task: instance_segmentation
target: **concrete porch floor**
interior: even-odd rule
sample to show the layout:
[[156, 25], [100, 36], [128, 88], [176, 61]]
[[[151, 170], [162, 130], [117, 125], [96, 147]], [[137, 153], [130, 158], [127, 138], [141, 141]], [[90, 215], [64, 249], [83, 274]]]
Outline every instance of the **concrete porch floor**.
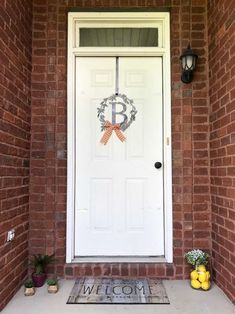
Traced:
[[62, 280], [59, 282], [60, 288], [58, 294], [48, 294], [46, 285], [38, 289], [33, 297], [25, 297], [23, 293], [23, 286], [2, 312], [2, 314], [47, 314], [51, 313], [62, 314], [70, 313], [89, 314], [109, 314], [116, 313], [155, 314], [179, 314], [205, 314], [218, 314], [235, 314], [235, 307], [221, 290], [214, 283], [208, 292], [198, 291], [190, 288], [189, 281], [184, 280], [163, 281], [165, 287], [170, 301], [170, 305], [93, 305], [66, 305], [66, 302], [75, 280]]

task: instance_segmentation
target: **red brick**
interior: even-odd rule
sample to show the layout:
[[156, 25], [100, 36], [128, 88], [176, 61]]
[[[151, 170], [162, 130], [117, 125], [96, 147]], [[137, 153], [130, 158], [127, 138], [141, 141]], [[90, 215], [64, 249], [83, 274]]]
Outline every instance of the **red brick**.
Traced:
[[121, 276], [127, 277], [129, 274], [129, 265], [124, 263], [124, 264], [121, 265]]
[[[170, 6], [171, 12], [172, 98], [173, 178], [173, 190], [174, 224], [174, 251], [176, 255], [182, 254], [179, 242], [185, 250], [196, 246], [205, 249], [211, 248], [210, 203], [212, 201], [213, 241], [213, 251], [215, 258], [215, 269], [227, 294], [229, 274], [224, 278], [216, 260], [218, 244], [229, 252], [232, 242], [224, 242], [227, 236], [234, 237], [231, 222], [234, 210], [234, 182], [227, 179], [228, 167], [234, 164], [232, 158], [235, 154], [231, 134], [235, 132], [234, 121], [234, 105], [229, 98], [234, 97], [234, 82], [231, 76], [235, 74], [234, 65], [234, 46], [231, 33], [231, 22], [230, 13], [234, 7], [233, 0], [226, 0], [225, 11], [221, 10], [221, 2], [208, 0], [208, 8], [205, 0], [192, 0], [192, 46], [199, 56], [198, 64], [193, 83], [186, 86], [180, 82], [180, 72], [179, 55], [190, 39], [188, 29], [190, 23], [188, 6], [181, 1], [157, 1], [153, 0], [143, 1], [132, 0], [126, 1], [79, 1], [56, 2], [52, 7], [42, 0], [33, 0], [34, 19], [33, 24], [32, 88], [30, 96], [31, 46], [31, 7], [20, 4], [19, 12], [24, 18], [25, 35], [16, 43], [11, 39], [7, 47], [8, 38], [14, 38], [15, 26], [11, 21], [18, 18], [14, 10], [9, 5], [9, 12], [1, 11], [6, 24], [5, 32], [1, 32], [7, 55], [0, 54], [4, 61], [5, 85], [5, 97], [8, 107], [4, 107], [0, 115], [4, 120], [4, 142], [0, 148], [7, 154], [18, 156], [9, 162], [15, 165], [5, 165], [3, 172], [4, 178], [17, 175], [16, 181], [7, 181], [12, 187], [21, 186], [24, 180], [29, 180], [28, 167], [16, 165], [16, 160], [29, 160], [29, 133], [30, 113], [29, 106], [32, 96], [30, 187], [30, 234], [29, 243], [30, 253], [36, 253], [39, 245], [41, 250], [55, 252], [58, 258], [55, 268], [61, 273], [65, 258], [65, 244], [66, 208], [66, 53], [67, 6], [132, 6]], [[156, 276], [182, 278], [188, 277], [188, 270], [182, 257], [176, 256], [173, 266], [159, 265], [128, 265], [114, 264], [109, 267], [105, 264], [99, 265], [83, 265], [70, 267], [66, 264], [64, 272], [71, 272], [71, 276], [90, 274], [91, 270], [96, 275], [105, 273], [116, 276], [125, 275], [140, 275], [153, 274], [156, 269]], [[24, 202], [27, 211], [27, 199], [18, 197], [19, 190], [3, 190], [5, 212], [23, 207], [19, 203]], [[19, 70], [17, 57], [26, 59], [24, 71]], [[40, 212], [47, 213], [43, 218], [40, 232], [38, 218]], [[20, 46], [25, 47], [20, 51], [26, 51], [18, 56], [11, 51], [18, 51]], [[222, 208], [230, 212], [228, 217], [218, 208]], [[225, 226], [231, 231], [228, 236], [223, 230]], [[207, 40], [209, 40], [209, 60], [207, 58]], [[217, 236], [216, 231], [221, 227], [221, 235]], [[58, 212], [63, 212], [62, 217], [54, 214]], [[52, 19], [54, 12], [58, 13], [57, 17]], [[207, 34], [207, 13], [209, 33]], [[206, 66], [209, 62], [209, 76]], [[218, 14], [224, 15], [217, 19]], [[17, 180], [21, 175], [22, 181]], [[211, 170], [209, 163], [211, 157]], [[211, 188], [209, 180], [211, 175]], [[15, 77], [19, 78], [14, 82]]]
[[133, 263], [131, 263], [130, 266], [130, 276], [133, 277], [137, 277], [138, 275], [138, 265]]
[[[226, 0], [226, 6], [221, 11], [221, 4], [214, 1], [208, 1], [208, 20], [209, 46], [211, 49], [209, 55], [209, 66], [211, 69], [211, 83], [216, 87], [211, 89], [210, 101], [210, 105], [213, 111], [213, 122], [211, 126], [214, 141], [210, 145], [217, 150], [211, 150], [212, 157], [216, 157], [211, 167], [212, 217], [212, 247], [214, 259], [213, 262], [214, 266], [215, 280], [219, 284], [233, 301], [235, 298], [235, 292], [228, 288], [231, 283], [231, 275], [235, 269], [227, 269], [219, 267], [222, 262], [223, 266], [229, 262], [231, 253], [234, 252], [234, 246], [229, 240], [232, 234], [235, 238], [234, 219], [229, 221], [228, 212], [231, 207], [234, 212], [234, 185], [232, 180], [228, 176], [233, 174], [232, 162], [230, 156], [235, 156], [235, 148], [230, 140], [230, 136], [234, 131], [234, 118], [230, 114], [234, 109], [234, 105], [230, 99], [234, 93], [234, 72], [231, 80], [229, 71], [234, 61], [234, 56], [228, 52], [233, 50], [233, 29], [224, 27], [229, 23], [230, 15], [231, 10], [235, 10], [234, 1]], [[215, 66], [214, 57], [222, 59], [220, 65]], [[217, 99], [220, 99], [220, 107], [218, 106]], [[216, 143], [215, 140], [220, 137], [220, 141]], [[229, 167], [220, 169], [221, 165]], [[218, 21], [217, 15], [222, 16]], [[219, 149], [222, 145], [226, 149]], [[220, 206], [218, 211], [216, 205]]]
[[[32, 6], [31, 1], [26, 0], [24, 3], [19, 1], [1, 5], [1, 18], [4, 23], [4, 28], [0, 25], [3, 40], [1, 50], [5, 53], [0, 55], [2, 59], [1, 70], [4, 75], [4, 80], [1, 85], [2, 105], [0, 114], [1, 132], [1, 153], [4, 154], [1, 158], [1, 165], [4, 169], [1, 174], [2, 185], [0, 182], [1, 191], [0, 192], [2, 201], [0, 225], [1, 274], [0, 295], [0, 311], [14, 294], [22, 283], [27, 273], [28, 245], [28, 240], [27, 236], [29, 221], [28, 222], [29, 176], [28, 172], [30, 152], [29, 153], [30, 141], [30, 104], [31, 98], [30, 94], [31, 60], [31, 42]], [[16, 232], [15, 240], [10, 244], [5, 244], [7, 231], [14, 228]], [[14, 32], [17, 32], [17, 43], [15, 40], [15, 36]], [[19, 29], [21, 33], [19, 36]]]
[[111, 274], [114, 276], [119, 276], [121, 274], [120, 269], [120, 265], [116, 264], [114, 265], [112, 265]]

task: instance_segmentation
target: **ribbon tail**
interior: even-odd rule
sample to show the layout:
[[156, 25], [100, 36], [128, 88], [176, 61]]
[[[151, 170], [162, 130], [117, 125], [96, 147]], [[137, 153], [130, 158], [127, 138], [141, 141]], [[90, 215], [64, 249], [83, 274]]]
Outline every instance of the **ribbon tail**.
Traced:
[[126, 138], [123, 133], [122, 133], [120, 129], [116, 129], [115, 131], [116, 135], [122, 143], [123, 142], [127, 139]]
[[112, 134], [112, 130], [107, 129], [104, 133], [100, 141], [101, 144], [106, 145], [108, 142]]

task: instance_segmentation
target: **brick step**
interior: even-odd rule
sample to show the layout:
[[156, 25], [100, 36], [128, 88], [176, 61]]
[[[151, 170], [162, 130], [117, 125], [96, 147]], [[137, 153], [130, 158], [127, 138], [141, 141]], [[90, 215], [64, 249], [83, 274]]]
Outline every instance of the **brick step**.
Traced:
[[[144, 277], [144, 276], [161, 278], [162, 279], [168, 279], [177, 278], [175, 266], [172, 264], [160, 263], [156, 264], [152, 263], [125, 263], [92, 263], [66, 264], [64, 270], [65, 278], [69, 279], [78, 277], [83, 276], [99, 276], [136, 277]], [[183, 279], [180, 275], [178, 279]]]

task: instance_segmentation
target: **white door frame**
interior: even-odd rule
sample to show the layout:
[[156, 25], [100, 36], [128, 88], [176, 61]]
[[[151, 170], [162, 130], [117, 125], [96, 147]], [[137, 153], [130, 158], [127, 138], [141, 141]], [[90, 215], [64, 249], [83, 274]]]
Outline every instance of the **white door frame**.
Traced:
[[[157, 56], [162, 57], [163, 63], [163, 145], [164, 193], [164, 223], [165, 229], [164, 233], [165, 239], [165, 260], [168, 264], [173, 262], [173, 239], [172, 216], [172, 165], [171, 132], [171, 86], [170, 63], [170, 19], [168, 12], [127, 12], [123, 13], [115, 12], [70, 12], [68, 15], [68, 39], [67, 98], [67, 222], [66, 245], [66, 262], [70, 263], [74, 261], [74, 240], [75, 228], [74, 224], [75, 208], [75, 170], [76, 165], [75, 146], [75, 58], [78, 56]], [[132, 48], [126, 47], [110, 47], [106, 48], [102, 47], [79, 47], [79, 27], [140, 27], [157, 27], [159, 36], [158, 39], [159, 42], [158, 47], [136, 47]]]

